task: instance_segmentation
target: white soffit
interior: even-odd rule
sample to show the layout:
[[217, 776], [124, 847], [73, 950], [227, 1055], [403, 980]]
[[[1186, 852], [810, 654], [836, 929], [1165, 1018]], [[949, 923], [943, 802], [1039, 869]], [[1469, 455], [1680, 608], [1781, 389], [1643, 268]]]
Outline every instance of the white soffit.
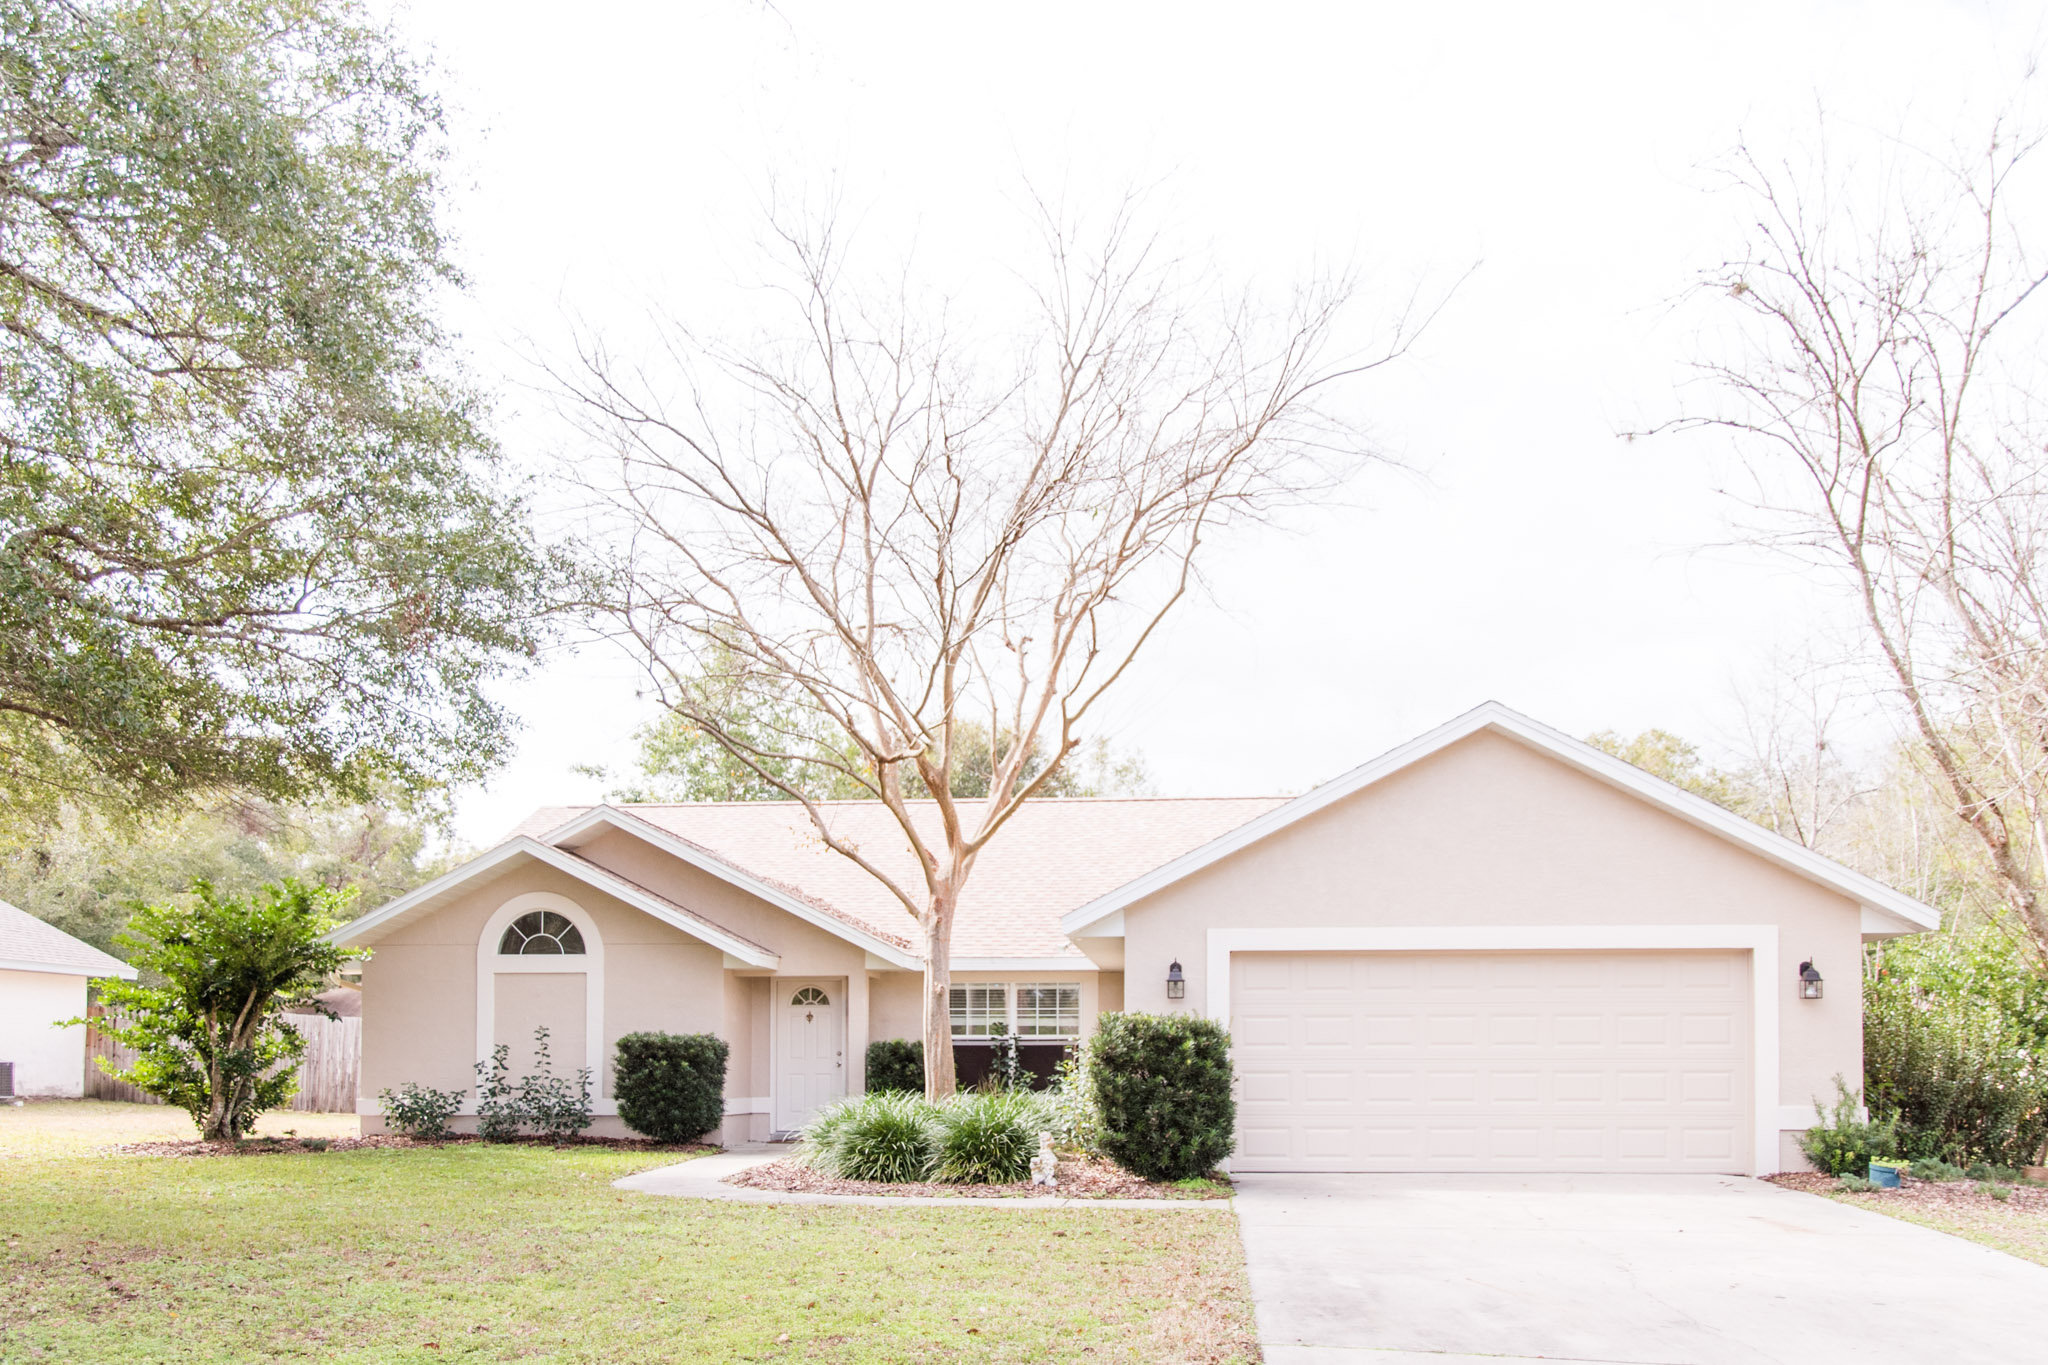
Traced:
[[600, 825], [623, 831], [762, 900], [871, 953], [902, 969], [922, 969], [922, 959], [900, 946], [820, 909], [776, 885], [723, 861], [706, 850], [617, 807], [599, 805], [543, 836], [547, 844], [568, 847]]
[[405, 896], [324, 935], [328, 941], [345, 947], [374, 942], [381, 934], [415, 914], [429, 912], [452, 900], [464, 887], [519, 857], [532, 858], [623, 902], [754, 967], [773, 968], [780, 965], [779, 955], [709, 922], [580, 857], [526, 836], [517, 836]]
[[[1624, 791], [1846, 897], [1862, 907], [1865, 934], [1909, 933], [1939, 927], [1939, 911], [1640, 769], [1491, 700], [1065, 915], [1060, 928], [1071, 937], [1111, 935], [1102, 922], [1130, 905], [1483, 729], [1498, 733], [1548, 755], [1585, 774]], [[1897, 927], [1872, 929], [1872, 912]]]

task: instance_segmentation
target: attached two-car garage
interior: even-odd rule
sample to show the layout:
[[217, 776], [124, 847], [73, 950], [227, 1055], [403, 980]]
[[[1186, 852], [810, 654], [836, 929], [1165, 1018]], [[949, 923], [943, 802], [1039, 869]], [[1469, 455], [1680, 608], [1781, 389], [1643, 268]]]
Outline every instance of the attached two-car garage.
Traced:
[[1245, 1171], [1517, 1171], [1746, 1172], [1752, 1164], [1751, 962], [1744, 952], [1481, 952], [1243, 953], [1232, 961], [1231, 1029], [1239, 1079], [1239, 1144], [1233, 1167]]

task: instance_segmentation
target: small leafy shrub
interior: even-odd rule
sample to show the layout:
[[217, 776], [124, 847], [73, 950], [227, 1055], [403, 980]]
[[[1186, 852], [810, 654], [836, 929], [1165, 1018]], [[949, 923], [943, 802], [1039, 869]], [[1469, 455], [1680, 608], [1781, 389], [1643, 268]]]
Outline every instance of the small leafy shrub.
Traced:
[[1100, 1154], [1100, 1114], [1090, 1069], [1089, 1044], [1084, 1041], [1078, 1045], [1057, 1065], [1051, 1089], [1045, 1094], [1051, 1129], [1058, 1144], [1093, 1155]]
[[925, 1086], [924, 1048], [921, 1040], [892, 1039], [870, 1042], [866, 1052], [866, 1090], [870, 1093], [896, 1091], [923, 1094]]
[[1844, 1174], [1838, 1177], [1838, 1187], [1845, 1191], [1856, 1192], [1868, 1192], [1877, 1188], [1871, 1181], [1864, 1177], [1852, 1174]]
[[1017, 1038], [1009, 1033], [1007, 1023], [999, 1020], [989, 1023], [992, 1053], [987, 1080], [992, 1087], [1004, 1090], [1028, 1089], [1028, 1079], [1020, 1058]]
[[517, 1091], [517, 1106], [521, 1121], [542, 1135], [559, 1139], [575, 1135], [589, 1127], [592, 1120], [592, 1073], [589, 1067], [579, 1068], [574, 1080], [552, 1075], [548, 1028], [544, 1024], [535, 1029], [534, 1068], [519, 1080]]
[[499, 1044], [493, 1050], [491, 1061], [475, 1063], [478, 1080], [477, 1122], [479, 1135], [486, 1141], [496, 1142], [510, 1141], [519, 1135], [524, 1117], [517, 1092], [510, 1078], [509, 1045]]
[[1021, 1181], [1029, 1175], [1031, 1159], [1037, 1154], [1040, 1133], [1051, 1130], [1051, 1118], [1045, 1101], [1027, 1090], [999, 1090], [955, 1096], [937, 1107], [933, 1117], [937, 1141], [937, 1156], [933, 1168], [933, 1177], [952, 1184], [1000, 1184]]
[[510, 1073], [508, 1045], [496, 1045], [490, 1061], [476, 1063], [478, 1132], [487, 1142], [511, 1141], [530, 1128], [542, 1135], [560, 1139], [580, 1132], [592, 1122], [592, 1079], [589, 1067], [579, 1068], [574, 1080], [553, 1076], [547, 1029], [544, 1024], [535, 1029], [535, 1062], [532, 1071], [514, 1081]]
[[2011, 1190], [2010, 1186], [1993, 1182], [1988, 1182], [1979, 1186], [1980, 1191], [1989, 1195], [1996, 1201], [2003, 1202], [2010, 1198]]
[[1233, 1150], [1235, 1113], [1228, 1032], [1213, 1021], [1186, 1014], [1157, 1015], [1113, 1013], [1102, 1016], [1091, 1050], [1090, 1069], [1099, 1110], [1102, 1151], [1124, 1168], [1150, 1180], [1170, 1181], [1206, 1175]]
[[621, 1119], [630, 1127], [662, 1143], [689, 1142], [719, 1127], [724, 1117], [724, 1093], [729, 1047], [723, 1040], [709, 1034], [678, 1035], [659, 1032], [638, 1032], [617, 1040], [614, 1089]]
[[331, 1140], [323, 1137], [300, 1139], [299, 1144], [302, 1149], [317, 1152], [324, 1152], [328, 1150], [331, 1144]]
[[898, 1092], [881, 1092], [843, 1100], [818, 1114], [805, 1129], [795, 1158], [831, 1177], [892, 1183], [912, 1183], [929, 1179], [938, 1159], [938, 1136], [933, 1107], [920, 1096]]
[[1858, 1175], [1867, 1169], [1871, 1159], [1897, 1156], [1897, 1116], [1889, 1116], [1882, 1121], [1868, 1121], [1858, 1117], [1859, 1099], [1838, 1075], [1835, 1082], [1839, 1096], [1831, 1114], [1815, 1100], [1816, 1115], [1821, 1121], [1799, 1137], [1800, 1148], [1817, 1169], [1834, 1176]]
[[418, 1139], [434, 1140], [447, 1137], [450, 1132], [450, 1121], [458, 1111], [465, 1090], [440, 1091], [408, 1081], [397, 1092], [387, 1088], [379, 1093], [379, 1104], [389, 1127], [400, 1133]]

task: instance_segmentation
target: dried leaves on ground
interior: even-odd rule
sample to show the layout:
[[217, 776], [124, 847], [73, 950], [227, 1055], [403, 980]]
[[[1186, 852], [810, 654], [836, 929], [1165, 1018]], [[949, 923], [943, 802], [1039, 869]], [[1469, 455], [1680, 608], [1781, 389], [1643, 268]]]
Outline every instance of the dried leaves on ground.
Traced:
[[1088, 1199], [1228, 1200], [1232, 1189], [1223, 1179], [1162, 1185], [1131, 1174], [1105, 1159], [1061, 1156], [1057, 1170], [1058, 1185], [1050, 1189], [1024, 1182], [995, 1185], [964, 1185], [932, 1182], [902, 1183], [869, 1182], [832, 1177], [787, 1159], [750, 1167], [726, 1178], [726, 1184], [787, 1193], [912, 1197], [1007, 1198], [1051, 1196]]
[[2031, 1184], [1997, 1185], [1976, 1180], [1926, 1181], [1908, 1178], [1899, 1190], [1850, 1191], [1832, 1177], [1811, 1171], [1770, 1176], [1771, 1183], [1820, 1195], [1963, 1238], [2042, 1265], [2048, 1265], [2048, 1186]]

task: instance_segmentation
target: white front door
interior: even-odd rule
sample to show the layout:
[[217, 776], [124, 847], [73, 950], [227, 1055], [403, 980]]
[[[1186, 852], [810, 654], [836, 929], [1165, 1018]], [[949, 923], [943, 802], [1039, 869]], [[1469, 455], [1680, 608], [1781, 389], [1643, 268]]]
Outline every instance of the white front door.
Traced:
[[780, 1014], [773, 1081], [774, 1129], [779, 1132], [798, 1131], [816, 1111], [845, 1094], [844, 1003], [839, 982], [775, 979], [773, 985]]

